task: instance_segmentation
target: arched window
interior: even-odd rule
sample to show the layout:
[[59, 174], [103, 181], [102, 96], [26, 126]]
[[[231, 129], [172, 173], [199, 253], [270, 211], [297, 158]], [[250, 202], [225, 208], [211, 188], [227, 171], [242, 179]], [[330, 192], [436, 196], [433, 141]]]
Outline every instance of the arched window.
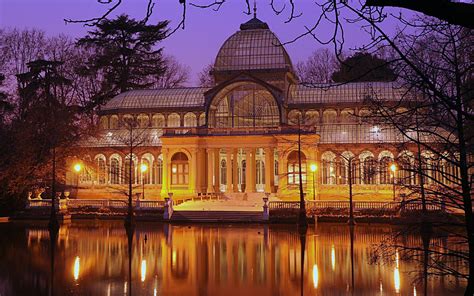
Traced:
[[104, 116], [100, 117], [100, 128], [103, 129], [107, 129], [109, 128], [109, 124], [107, 116]]
[[346, 151], [341, 154], [340, 161], [341, 166], [340, 167], [340, 179], [339, 183], [342, 184], [349, 184], [349, 162], [351, 165], [351, 172], [350, 170], [352, 180], [352, 184], [356, 184], [357, 159], [355, 157], [353, 153], [349, 151]]
[[[294, 109], [288, 113], [288, 124], [291, 125], [298, 125], [298, 120], [302, 121], [303, 120], [301, 111]], [[302, 122], [301, 123], [302, 125]]]
[[206, 117], [205, 112], [204, 112], [200, 114], [199, 117], [199, 126], [204, 126], [206, 123]]
[[366, 108], [361, 108], [363, 109], [360, 109], [358, 115], [361, 122], [366, 122], [370, 121], [371, 113], [371, 111], [370, 110]]
[[[299, 168], [298, 151], [292, 151], [288, 156], [288, 166], [287, 170], [288, 178], [288, 184], [299, 184], [299, 174], [300, 170]], [[306, 183], [306, 158], [305, 154], [301, 151], [301, 170], [302, 180], [301, 178], [302, 183]]]
[[109, 179], [111, 184], [120, 184], [121, 170], [121, 158], [119, 155], [115, 154], [110, 157], [110, 177]]
[[326, 109], [328, 110], [324, 110], [323, 115], [323, 122], [326, 124], [336, 123], [337, 121], [337, 114], [336, 110], [332, 109]]
[[238, 83], [230, 85], [224, 88], [216, 97], [209, 108], [209, 114], [210, 118], [208, 123], [210, 127], [226, 128], [255, 127], [265, 127], [278, 126], [280, 121], [279, 113], [279, 109], [276, 101], [272, 94], [265, 88], [255, 83], [244, 82], [246, 83]]
[[313, 126], [319, 124], [319, 112], [315, 110], [310, 110], [305, 112], [304, 120], [304, 124]]
[[168, 115], [168, 123], [167, 127], [180, 127], [181, 125], [181, 123], [179, 114], [175, 113], [171, 113], [173, 114]]
[[394, 180], [393, 172], [391, 171], [390, 167], [393, 162], [392, 158], [388, 156], [384, 156], [380, 159], [379, 163], [379, 167], [380, 175], [379, 173], [380, 179], [380, 184], [392, 184]]
[[322, 162], [322, 167], [321, 171], [322, 175], [322, 183], [324, 184], [328, 184], [332, 185], [336, 184], [336, 164], [335, 162], [336, 156], [333, 152], [329, 151], [327, 151], [322, 154], [321, 158]]
[[[152, 178], [153, 168], [152, 166], [154, 162], [154, 158], [152, 154], [150, 153], [145, 153], [142, 157], [141, 161], [140, 172], [141, 177], [140, 180], [144, 184], [151, 184], [152, 182]], [[145, 171], [142, 170], [145, 169]]]
[[409, 151], [405, 151], [401, 152], [398, 158], [398, 171], [397, 182], [402, 184], [409, 185], [413, 185], [414, 183], [414, 175], [415, 169], [413, 163], [414, 165], [414, 159], [413, 155], [414, 154]]
[[274, 161], [274, 184], [278, 184], [279, 180], [279, 161], [278, 163], [277, 156]]
[[119, 127], [119, 117], [116, 115], [112, 115], [110, 118], [109, 125], [111, 130], [112, 129], [118, 129]]
[[260, 185], [260, 187], [264, 188], [263, 186], [265, 183], [265, 165], [264, 161], [260, 160], [256, 160], [256, 185]]
[[341, 123], [349, 123], [354, 122], [355, 117], [354, 116], [354, 110], [349, 108], [345, 108], [347, 109], [343, 109], [340, 114], [340, 119]]
[[239, 170], [240, 172], [240, 177], [241, 191], [244, 191], [245, 186], [246, 182], [246, 160], [242, 160], [241, 163], [241, 169]]
[[377, 163], [372, 153], [368, 151], [365, 151], [361, 153], [359, 157], [361, 162], [361, 175], [362, 183], [365, 184], [375, 184], [376, 176], [376, 171]]
[[220, 163], [220, 184], [227, 185], [227, 164], [225, 159], [222, 159]]
[[185, 153], [181, 152], [177, 152], [172, 156], [171, 161], [171, 171], [172, 175], [171, 182], [172, 185], [187, 185], [189, 181], [189, 169], [188, 158]]
[[197, 125], [197, 119], [195, 114], [191, 112], [189, 112], [185, 114], [184, 119], [184, 126], [187, 127], [196, 127]]
[[149, 119], [148, 115], [144, 114], [139, 114], [137, 118], [138, 124], [140, 128], [145, 128], [149, 126]]
[[162, 154], [160, 154], [157, 159], [158, 160], [154, 162], [154, 184], [158, 184], [160, 185], [162, 184], [163, 170], [163, 158]]
[[95, 157], [95, 158], [97, 166], [97, 180], [98, 184], [105, 184], [106, 182], [106, 173], [107, 175], [106, 166], [106, 159], [104, 155], [100, 154]]
[[[136, 171], [137, 167], [136, 162], [137, 160], [135, 155], [134, 154], [131, 158], [128, 154], [125, 159], [124, 174], [124, 183], [128, 185], [131, 179], [132, 184], [136, 184], [137, 182], [136, 175], [137, 177]], [[131, 170], [131, 175], [130, 173]]]
[[160, 114], [154, 114], [152, 117], [152, 127], [158, 128], [162, 128], [165, 127], [165, 119], [164, 115]]
[[92, 178], [92, 172], [93, 164], [91, 169], [91, 163], [92, 165], [91, 159], [89, 155], [87, 155], [83, 158], [84, 162], [83, 160], [84, 165], [82, 171], [81, 169], [80, 178], [80, 183], [92, 183], [93, 179]]
[[421, 154], [422, 164], [422, 168], [424, 183], [427, 184], [432, 184], [434, 175], [433, 172], [433, 164], [434, 156], [432, 152], [428, 151], [423, 151]]

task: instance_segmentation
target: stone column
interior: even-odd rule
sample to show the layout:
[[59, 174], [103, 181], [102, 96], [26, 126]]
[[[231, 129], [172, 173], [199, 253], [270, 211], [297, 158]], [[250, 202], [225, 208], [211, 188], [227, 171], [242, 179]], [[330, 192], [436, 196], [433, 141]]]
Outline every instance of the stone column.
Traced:
[[256, 190], [256, 170], [255, 155], [256, 149], [254, 148], [250, 148], [246, 150], [246, 192], [255, 192]]
[[287, 185], [288, 180], [287, 171], [287, 162], [285, 158], [285, 154], [283, 149], [279, 149], [278, 154], [279, 162], [278, 169], [279, 179], [278, 177], [279, 182], [278, 187], [278, 194], [282, 194], [287, 191], [288, 183]]
[[163, 160], [162, 165], [162, 181], [161, 194], [160, 194], [162, 198], [168, 197], [169, 187], [169, 172], [168, 168], [169, 164], [168, 155], [168, 149], [164, 148], [166, 149], [162, 149], [162, 156]]
[[219, 148], [215, 148], [214, 153], [214, 176], [215, 176], [214, 180], [214, 184], [215, 192], [220, 192], [220, 150]]
[[269, 147], [268, 147], [266, 148], [265, 149], [265, 192], [268, 193], [273, 193], [274, 191], [274, 153], [273, 148]]
[[232, 149], [226, 149], [226, 193], [230, 193], [233, 192], [233, 188], [232, 183], [233, 180], [232, 175], [233, 170], [232, 167]]
[[238, 149], [233, 149], [233, 158], [232, 162], [233, 166], [232, 168], [233, 176], [233, 192], [238, 192]]
[[197, 171], [198, 163], [197, 159], [198, 157], [198, 152], [196, 148], [192, 148], [191, 151], [191, 162], [189, 174], [189, 187], [190, 193], [194, 194], [197, 192], [196, 189], [196, 185], [198, 182], [198, 169]]
[[213, 167], [214, 153], [213, 149], [209, 148], [206, 149], [207, 155], [207, 193], [211, 193], [214, 192], [213, 183]]

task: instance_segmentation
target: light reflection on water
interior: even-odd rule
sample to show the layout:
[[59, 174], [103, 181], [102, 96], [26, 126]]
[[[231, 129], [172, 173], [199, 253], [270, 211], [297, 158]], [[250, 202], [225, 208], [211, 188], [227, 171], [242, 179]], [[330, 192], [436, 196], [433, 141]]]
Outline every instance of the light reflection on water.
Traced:
[[[301, 289], [308, 295], [416, 295], [420, 282], [413, 282], [413, 271], [421, 271], [419, 263], [401, 261], [397, 250], [393, 263], [386, 259], [378, 264], [371, 263], [373, 245], [379, 243], [391, 230], [390, 226], [355, 226], [352, 259], [349, 228], [345, 225], [319, 223], [317, 229], [310, 227], [307, 233], [303, 265], [301, 261], [301, 247], [299, 235], [295, 227], [284, 225], [173, 225], [153, 223], [137, 225], [132, 242], [132, 258], [129, 262], [127, 235], [122, 222], [76, 222], [61, 227], [54, 257], [54, 295], [131, 295], [150, 295], [301, 295]], [[49, 234], [45, 225], [35, 226], [19, 223], [0, 224], [0, 230], [3, 235], [0, 246], [0, 295], [49, 295], [51, 287], [50, 248]], [[438, 278], [429, 280], [428, 295], [457, 295], [463, 292], [463, 284], [450, 278]], [[407, 243], [422, 244], [420, 239], [413, 237]], [[129, 263], [131, 263], [131, 283], [129, 275]]]

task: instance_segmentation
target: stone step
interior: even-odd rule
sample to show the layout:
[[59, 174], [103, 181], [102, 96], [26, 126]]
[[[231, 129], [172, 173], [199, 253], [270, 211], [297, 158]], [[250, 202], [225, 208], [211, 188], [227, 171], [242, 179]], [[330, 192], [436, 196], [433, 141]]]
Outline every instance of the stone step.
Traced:
[[247, 211], [174, 211], [171, 217], [171, 221], [178, 221], [183, 222], [187, 221], [194, 222], [258, 222], [262, 221], [263, 217], [263, 212]]

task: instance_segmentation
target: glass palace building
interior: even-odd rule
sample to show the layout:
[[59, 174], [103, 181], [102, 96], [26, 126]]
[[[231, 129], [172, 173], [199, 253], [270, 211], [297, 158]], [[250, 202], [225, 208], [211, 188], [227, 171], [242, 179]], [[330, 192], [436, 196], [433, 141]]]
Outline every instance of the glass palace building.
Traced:
[[389, 168], [398, 159], [405, 158], [412, 162], [416, 149], [402, 144], [405, 140], [394, 128], [370, 123], [361, 119], [371, 111], [366, 98], [371, 95], [389, 104], [399, 101], [403, 91], [392, 82], [356, 83], [310, 87], [299, 83], [289, 55], [266, 23], [254, 18], [240, 26], [239, 30], [225, 41], [217, 55], [211, 72], [216, 84], [211, 88], [189, 87], [166, 89], [134, 90], [119, 94], [102, 107], [99, 113], [100, 132], [97, 136], [83, 141], [78, 158], [85, 166], [79, 173], [69, 172], [69, 184], [77, 186], [76, 197], [81, 198], [123, 198], [130, 180], [137, 187], [136, 192], [142, 192], [143, 185], [146, 199], [160, 199], [172, 192], [176, 198], [212, 193], [237, 198], [244, 195], [263, 196], [267, 191], [273, 198], [298, 199], [299, 188], [298, 134], [301, 133], [301, 178], [307, 199], [335, 199], [348, 198], [349, 167], [347, 159], [353, 159], [352, 182], [359, 199], [391, 199], [395, 182], [417, 183], [417, 178], [400, 164], [394, 172]]

